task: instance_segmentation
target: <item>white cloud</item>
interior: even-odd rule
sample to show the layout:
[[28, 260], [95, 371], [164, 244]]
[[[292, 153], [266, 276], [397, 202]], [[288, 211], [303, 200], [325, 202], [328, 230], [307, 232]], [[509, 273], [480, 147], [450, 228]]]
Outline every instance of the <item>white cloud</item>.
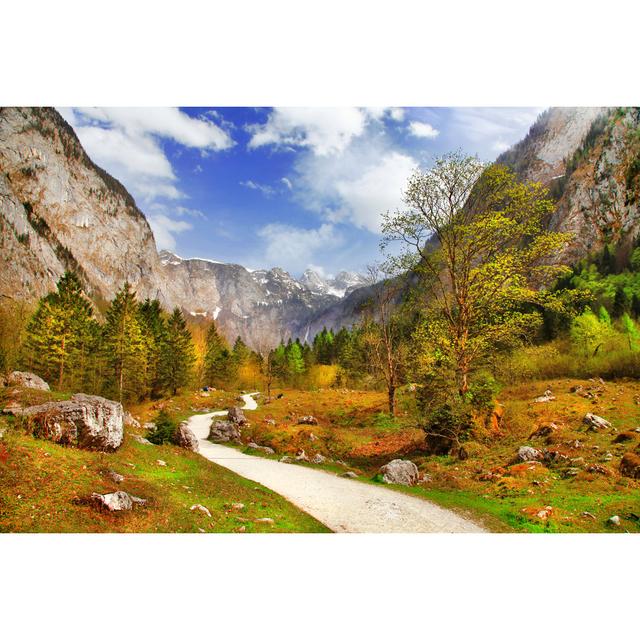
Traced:
[[258, 183], [252, 180], [242, 181], [238, 184], [247, 188], [261, 192], [265, 197], [269, 197], [273, 196], [277, 192], [274, 188], [269, 185]]
[[347, 222], [375, 233], [380, 233], [381, 215], [402, 205], [402, 194], [409, 176], [418, 163], [408, 154], [390, 148], [381, 138], [361, 139], [339, 157], [324, 158], [308, 154], [296, 164], [296, 189], [295, 196], [304, 207], [318, 213], [330, 222]]
[[[198, 118], [192, 117], [176, 108], [64, 108], [59, 110], [74, 129], [83, 147], [94, 162], [122, 182], [144, 209], [154, 211], [154, 206], [166, 200], [176, 200], [184, 197], [178, 186], [178, 180], [170, 161], [161, 145], [161, 140], [170, 139], [182, 146], [199, 150], [203, 154], [226, 149], [235, 144], [228, 133], [206, 117]], [[157, 209], [148, 216], [159, 247], [168, 248], [175, 246], [174, 234], [192, 227], [188, 223], [172, 219], [166, 208], [159, 214]], [[202, 167], [197, 164], [195, 171], [202, 172]], [[181, 155], [183, 149], [179, 148], [175, 155]]]
[[267, 225], [258, 231], [258, 236], [264, 238], [266, 242], [264, 257], [265, 264], [279, 265], [290, 271], [297, 272], [301, 271], [310, 266], [313, 254], [319, 250], [329, 251], [343, 245], [344, 239], [334, 225], [325, 222], [317, 228], [307, 229], [279, 223], [273, 223]]
[[389, 117], [393, 120], [399, 122], [403, 121], [405, 117], [405, 109], [398, 107], [394, 107], [389, 109]]
[[282, 179], [281, 177], [281, 182], [290, 190], [294, 189], [293, 188], [293, 186], [291, 182], [287, 177], [283, 177]]
[[193, 148], [219, 150], [227, 149], [233, 145], [233, 141], [225, 131], [209, 120], [202, 118], [194, 118], [174, 107], [131, 108], [121, 107], [93, 107], [74, 109], [88, 120], [120, 128], [130, 134], [139, 135], [150, 134], [172, 139], [180, 144]]
[[439, 135], [439, 131], [431, 125], [427, 123], [417, 121], [413, 121], [409, 123], [409, 128], [410, 134], [416, 137], [427, 138], [435, 138]]
[[465, 107], [453, 109], [452, 126], [452, 132], [467, 139], [476, 146], [485, 146], [495, 152], [500, 153], [524, 137], [533, 123], [544, 108], [534, 107], [508, 107], [474, 108]]
[[191, 229], [193, 225], [183, 220], [174, 220], [163, 214], [149, 214], [148, 220], [154, 234], [158, 250], [166, 249], [171, 251], [175, 250], [176, 245], [175, 234]]
[[253, 134], [249, 142], [249, 148], [256, 148], [267, 145], [273, 145], [279, 147], [308, 147], [317, 155], [324, 156], [341, 153], [348, 147], [353, 138], [363, 134], [369, 115], [366, 110], [357, 108], [275, 108], [269, 115], [266, 123], [250, 125], [246, 129]]

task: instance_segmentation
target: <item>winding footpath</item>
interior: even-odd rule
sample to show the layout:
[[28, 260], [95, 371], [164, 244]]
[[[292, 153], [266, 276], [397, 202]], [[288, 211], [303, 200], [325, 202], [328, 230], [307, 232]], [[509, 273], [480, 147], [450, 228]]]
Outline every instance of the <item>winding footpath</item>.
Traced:
[[[188, 425], [199, 441], [199, 453], [209, 460], [238, 474], [261, 484], [276, 492], [336, 532], [375, 533], [429, 532], [434, 533], [481, 533], [486, 531], [468, 519], [423, 499], [393, 491], [387, 488], [340, 477], [325, 471], [244, 454], [236, 449], [207, 441], [212, 418], [226, 416], [227, 411], [217, 411], [212, 413], [195, 415], [189, 419]], [[244, 410], [254, 410], [258, 407], [252, 394], [244, 394]]]

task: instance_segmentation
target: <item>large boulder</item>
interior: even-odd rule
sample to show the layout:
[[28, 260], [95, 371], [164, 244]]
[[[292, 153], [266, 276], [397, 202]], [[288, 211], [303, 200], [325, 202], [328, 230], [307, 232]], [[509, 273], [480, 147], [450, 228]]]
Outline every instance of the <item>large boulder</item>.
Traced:
[[395, 459], [380, 468], [378, 473], [382, 475], [383, 482], [391, 484], [401, 484], [409, 486], [416, 484], [419, 479], [419, 473], [417, 467], [413, 462], [399, 459]]
[[45, 391], [49, 391], [50, 389], [48, 383], [38, 376], [30, 372], [14, 371], [7, 376], [6, 381], [7, 385], [13, 385]]
[[211, 423], [208, 439], [214, 442], [221, 442], [238, 441], [240, 438], [240, 432], [237, 425], [229, 421], [215, 420]]
[[198, 441], [195, 435], [188, 426], [186, 422], [182, 422], [176, 429], [173, 439], [175, 444], [179, 446], [198, 453], [199, 447]]
[[101, 397], [75, 393], [69, 401], [50, 402], [24, 409], [22, 413], [34, 427], [34, 435], [62, 444], [75, 446], [86, 449], [109, 451], [117, 449], [123, 441], [123, 409], [122, 404]]
[[239, 407], [233, 407], [228, 410], [228, 419], [236, 425], [244, 425], [248, 423], [248, 421], [244, 415], [243, 410]]

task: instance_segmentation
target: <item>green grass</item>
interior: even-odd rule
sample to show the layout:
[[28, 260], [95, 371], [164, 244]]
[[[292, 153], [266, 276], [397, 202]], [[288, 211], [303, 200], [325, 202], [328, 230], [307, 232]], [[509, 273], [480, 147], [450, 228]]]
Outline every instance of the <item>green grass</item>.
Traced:
[[[170, 445], [156, 446], [143, 445], [128, 439], [116, 453], [91, 452], [58, 445], [26, 435], [12, 427], [7, 420], [0, 420], [0, 425], [7, 430], [0, 444], [0, 532], [200, 532], [236, 532], [243, 529], [247, 532], [327, 532], [327, 528], [277, 494], [210, 462], [196, 454]], [[121, 489], [146, 499], [148, 503], [129, 512], [109, 513], [98, 511], [86, 501], [92, 492], [104, 493]], [[116, 485], [103, 474], [109, 468], [125, 476], [125, 482]], [[208, 508], [212, 517], [189, 509], [194, 504], [201, 504]], [[260, 518], [273, 518], [274, 525], [254, 522]], [[244, 503], [242, 510], [231, 509], [232, 503]], [[157, 459], [165, 460], [167, 466], [158, 466]]]

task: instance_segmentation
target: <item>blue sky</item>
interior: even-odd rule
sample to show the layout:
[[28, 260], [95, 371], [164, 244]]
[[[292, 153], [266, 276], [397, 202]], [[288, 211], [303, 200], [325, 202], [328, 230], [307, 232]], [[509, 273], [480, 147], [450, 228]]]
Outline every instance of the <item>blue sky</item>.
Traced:
[[149, 220], [159, 249], [166, 248], [184, 257], [198, 257], [241, 264], [252, 269], [279, 266], [297, 276], [309, 266], [329, 276], [343, 269], [361, 271], [378, 256], [380, 214], [401, 205], [401, 192], [412, 169], [428, 167], [435, 156], [460, 148], [488, 162], [524, 136], [542, 108], [245, 108], [201, 108], [64, 108], [59, 111], [71, 123], [91, 158], [125, 185]]

